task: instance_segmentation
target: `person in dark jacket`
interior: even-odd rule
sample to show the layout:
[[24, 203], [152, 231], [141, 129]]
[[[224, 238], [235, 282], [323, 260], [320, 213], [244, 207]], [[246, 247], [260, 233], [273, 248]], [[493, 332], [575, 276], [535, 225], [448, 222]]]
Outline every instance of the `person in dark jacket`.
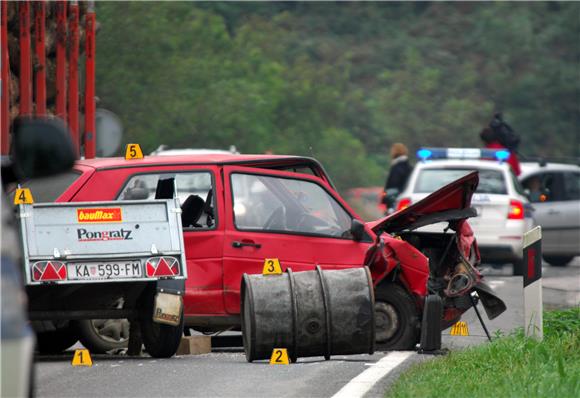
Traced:
[[521, 170], [519, 160], [515, 151], [510, 150], [501, 144], [496, 132], [490, 127], [485, 127], [480, 133], [480, 137], [484, 144], [485, 148], [490, 149], [508, 149], [510, 153], [507, 163], [511, 166], [512, 171], [516, 176], [520, 176]]
[[398, 193], [402, 192], [411, 173], [412, 169], [408, 159], [408, 149], [403, 143], [394, 143], [391, 148], [390, 152], [391, 158], [391, 165], [384, 189], [385, 192], [383, 202], [390, 208], [394, 207], [394, 202]]

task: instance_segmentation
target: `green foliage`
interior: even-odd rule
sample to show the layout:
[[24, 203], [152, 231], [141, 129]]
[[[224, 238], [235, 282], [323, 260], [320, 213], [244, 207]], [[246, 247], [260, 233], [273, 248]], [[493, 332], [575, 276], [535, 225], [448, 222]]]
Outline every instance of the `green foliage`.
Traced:
[[97, 37], [97, 92], [101, 106], [113, 110], [122, 118], [126, 130], [125, 141], [140, 142], [147, 152], [159, 146], [227, 148], [234, 143], [244, 154], [266, 152], [313, 155], [321, 160], [340, 188], [383, 184], [389, 145], [400, 140], [413, 150], [422, 145], [455, 146], [479, 145], [478, 134], [495, 110], [502, 110], [507, 120], [523, 136], [521, 151], [525, 155], [578, 156], [577, 129], [580, 124], [578, 63], [580, 55], [579, 3], [399, 3], [213, 2], [97, 2], [97, 13], [101, 28]]
[[552, 396], [575, 397], [580, 396], [580, 307], [568, 310], [544, 313], [544, 342], [539, 342], [524, 337], [521, 329], [510, 336], [498, 339], [489, 344], [457, 352], [453, 352], [441, 360], [426, 362], [412, 368], [399, 379], [388, 393], [388, 397], [445, 397], [460, 394], [472, 397], [487, 397], [491, 396], [504, 397], [548, 397]]

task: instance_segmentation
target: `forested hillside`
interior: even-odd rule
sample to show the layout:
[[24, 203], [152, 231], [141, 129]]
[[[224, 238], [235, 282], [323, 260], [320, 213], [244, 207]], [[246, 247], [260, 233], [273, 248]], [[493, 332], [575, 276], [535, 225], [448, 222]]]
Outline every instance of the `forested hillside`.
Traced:
[[321, 160], [340, 188], [382, 184], [388, 161], [388, 146], [397, 140], [406, 143], [413, 150], [422, 145], [453, 146], [479, 146], [478, 133], [495, 110], [501, 110], [509, 123], [522, 135], [522, 155], [579, 156], [578, 138], [580, 126], [580, 4], [551, 2], [437, 3], [341, 3], [97, 2], [97, 17], [101, 25], [97, 38], [97, 93], [101, 106], [115, 111], [124, 122], [127, 142], [140, 142], [148, 152], [163, 143], [173, 147], [226, 148], [233, 143], [243, 153], [267, 152], [312, 155]]

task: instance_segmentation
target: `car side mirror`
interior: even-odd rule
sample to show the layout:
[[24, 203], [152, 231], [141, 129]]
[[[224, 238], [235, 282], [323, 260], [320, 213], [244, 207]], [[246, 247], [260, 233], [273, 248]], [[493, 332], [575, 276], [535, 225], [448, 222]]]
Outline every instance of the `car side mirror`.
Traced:
[[363, 239], [365, 231], [364, 228], [364, 224], [360, 221], [357, 219], [352, 219], [351, 227], [350, 228], [350, 232], [352, 236], [355, 241], [360, 241]]
[[64, 123], [59, 119], [37, 118], [18, 118], [14, 124], [14, 135], [12, 151], [12, 163], [17, 179], [25, 179], [49, 176], [63, 172], [71, 168], [75, 160], [75, 153], [70, 135]]

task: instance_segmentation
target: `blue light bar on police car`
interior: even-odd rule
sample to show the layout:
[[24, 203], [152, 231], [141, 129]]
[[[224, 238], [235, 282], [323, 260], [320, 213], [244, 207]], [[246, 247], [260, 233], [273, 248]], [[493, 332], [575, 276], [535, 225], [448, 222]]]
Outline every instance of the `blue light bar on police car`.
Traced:
[[417, 151], [417, 157], [422, 161], [437, 159], [495, 159], [502, 163], [510, 158], [510, 152], [506, 149], [491, 149], [469, 148], [422, 148]]

